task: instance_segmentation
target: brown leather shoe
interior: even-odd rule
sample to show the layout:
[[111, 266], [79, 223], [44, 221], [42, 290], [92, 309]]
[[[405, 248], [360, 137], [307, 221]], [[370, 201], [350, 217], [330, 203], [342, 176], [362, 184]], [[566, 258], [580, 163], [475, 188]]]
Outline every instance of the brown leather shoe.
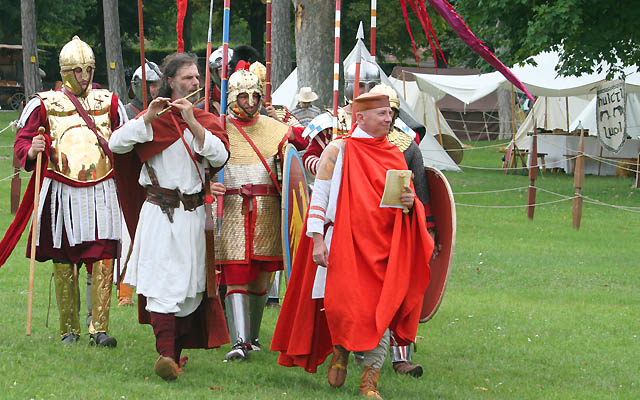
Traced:
[[413, 364], [408, 361], [401, 361], [399, 362], [394, 362], [393, 367], [396, 373], [399, 374], [409, 375], [417, 378], [423, 375], [423, 367], [419, 364]]
[[363, 372], [360, 385], [360, 392], [362, 396], [373, 399], [383, 400], [379, 393], [377, 389], [378, 378], [380, 370], [365, 365]]
[[169, 357], [164, 356], [160, 356], [157, 360], [154, 365], [154, 372], [159, 376], [165, 380], [169, 381], [177, 379], [180, 372], [180, 369], [173, 359]]
[[334, 346], [333, 353], [328, 370], [328, 381], [331, 386], [336, 388], [341, 387], [344, 383], [346, 378], [349, 352], [340, 346]]

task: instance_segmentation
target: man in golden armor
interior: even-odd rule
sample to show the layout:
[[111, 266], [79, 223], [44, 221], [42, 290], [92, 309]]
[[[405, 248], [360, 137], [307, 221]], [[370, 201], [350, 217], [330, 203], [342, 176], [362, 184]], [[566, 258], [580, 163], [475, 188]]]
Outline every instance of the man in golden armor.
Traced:
[[78, 266], [84, 264], [93, 277], [90, 293], [92, 319], [89, 328], [91, 345], [115, 347], [117, 340], [107, 334], [113, 275], [113, 260], [118, 257], [118, 245], [121, 235], [121, 221], [112, 166], [112, 156], [107, 143], [114, 129], [127, 120], [126, 112], [115, 94], [103, 89], [91, 89], [96, 62], [91, 47], [76, 36], [60, 51], [59, 62], [63, 86], [61, 90], [38, 93], [27, 105], [19, 121], [19, 128], [14, 147], [17, 158], [27, 171], [35, 168], [37, 155], [42, 152], [42, 188], [40, 194], [39, 221], [36, 252], [36, 259], [41, 262], [53, 260], [55, 289], [60, 318], [60, 331], [63, 343], [74, 343], [80, 339]]
[[282, 149], [290, 140], [298, 148], [302, 149], [305, 142], [294, 134], [290, 127], [276, 120], [260, 114], [262, 91], [258, 77], [247, 69], [239, 69], [229, 78], [228, 105], [229, 115], [226, 126], [230, 144], [230, 158], [224, 169], [224, 183], [218, 182], [212, 185], [214, 195], [224, 195], [222, 227], [215, 240], [217, 262], [222, 265], [221, 284], [228, 286], [225, 301], [230, 338], [233, 348], [226, 356], [227, 360], [246, 359], [249, 350], [260, 351], [259, 332], [269, 283], [273, 272], [283, 269], [283, 259], [281, 237], [280, 183], [278, 178]]

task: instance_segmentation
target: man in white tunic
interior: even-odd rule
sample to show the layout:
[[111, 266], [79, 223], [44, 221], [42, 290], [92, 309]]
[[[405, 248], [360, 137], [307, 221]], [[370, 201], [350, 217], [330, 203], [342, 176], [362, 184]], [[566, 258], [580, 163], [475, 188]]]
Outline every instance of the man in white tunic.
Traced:
[[[125, 283], [132, 285], [142, 297], [139, 302], [140, 322], [152, 324], [156, 338], [156, 349], [160, 356], [154, 366], [155, 373], [166, 380], [176, 379], [179, 372], [180, 356], [182, 348], [213, 348], [228, 342], [228, 335], [219, 298], [210, 299], [206, 296], [204, 179], [206, 167], [221, 168], [229, 157], [227, 136], [215, 116], [195, 108], [185, 97], [199, 87], [199, 76], [196, 56], [177, 52], [165, 58], [162, 68], [163, 76], [159, 96], [151, 102], [146, 113], [124, 125], [112, 138], [110, 146], [114, 153], [137, 156], [144, 165], [140, 165], [138, 182], [146, 191], [146, 199], [140, 210], [130, 258], [128, 262]], [[128, 213], [123, 197], [123, 210], [130, 229], [137, 214]], [[171, 106], [171, 111], [159, 114], [166, 106]], [[119, 185], [127, 182], [118, 175]], [[129, 169], [123, 162], [118, 168]]]

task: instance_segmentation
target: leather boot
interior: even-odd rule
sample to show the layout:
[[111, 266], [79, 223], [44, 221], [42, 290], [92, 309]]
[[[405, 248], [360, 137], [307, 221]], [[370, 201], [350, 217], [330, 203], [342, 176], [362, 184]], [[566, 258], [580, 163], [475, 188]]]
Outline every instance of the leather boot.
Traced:
[[331, 386], [336, 388], [340, 387], [344, 384], [346, 377], [347, 373], [348, 359], [349, 355], [349, 351], [345, 350], [342, 346], [333, 346], [333, 353], [328, 370], [328, 381]]
[[393, 365], [394, 371], [398, 374], [403, 374], [412, 376], [417, 378], [423, 375], [423, 369], [421, 365], [417, 364], [413, 364], [411, 361], [411, 345], [407, 346], [402, 346], [392, 345], [390, 348], [390, 352], [391, 358]]
[[362, 396], [369, 398], [383, 400], [377, 389], [378, 378], [380, 370], [365, 365], [363, 372], [360, 385], [360, 392]]
[[54, 262], [54, 277], [56, 297], [59, 312], [60, 322], [60, 333], [64, 343], [72, 343], [76, 341], [80, 334], [79, 311], [79, 291], [77, 275], [74, 271], [73, 265], [69, 263]]
[[248, 357], [248, 352], [251, 348], [249, 342], [250, 333], [249, 318], [249, 295], [245, 292], [232, 292], [225, 297], [225, 309], [229, 331], [229, 335], [232, 345], [232, 350], [225, 355], [226, 360], [244, 360]]
[[91, 295], [92, 305], [92, 320], [89, 329], [91, 340], [90, 344], [95, 345], [109, 347], [117, 347], [117, 340], [107, 334], [108, 330], [110, 306], [112, 290], [113, 274], [113, 260], [102, 260], [93, 264], [92, 275]]
[[170, 357], [163, 356], [159, 356], [157, 360], [154, 365], [154, 372], [164, 380], [169, 381], [177, 379], [180, 369], [174, 360]]

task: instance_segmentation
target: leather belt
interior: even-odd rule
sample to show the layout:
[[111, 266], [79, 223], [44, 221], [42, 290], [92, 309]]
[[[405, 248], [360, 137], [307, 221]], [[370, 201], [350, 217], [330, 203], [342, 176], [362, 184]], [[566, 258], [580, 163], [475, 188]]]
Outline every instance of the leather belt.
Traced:
[[225, 192], [225, 196], [238, 195], [242, 196], [243, 199], [242, 214], [246, 214], [253, 211], [253, 204], [252, 197], [263, 196], [278, 197], [280, 195], [276, 187], [270, 184], [246, 184], [237, 189], [230, 189]]
[[186, 211], [193, 211], [198, 207], [204, 204], [205, 193], [202, 191], [198, 193], [189, 195], [185, 194], [176, 189], [169, 189], [153, 186], [146, 187], [147, 193], [146, 201], [152, 204], [158, 205], [167, 215], [171, 223], [173, 222], [173, 211], [180, 206], [180, 203], [182, 203]]

